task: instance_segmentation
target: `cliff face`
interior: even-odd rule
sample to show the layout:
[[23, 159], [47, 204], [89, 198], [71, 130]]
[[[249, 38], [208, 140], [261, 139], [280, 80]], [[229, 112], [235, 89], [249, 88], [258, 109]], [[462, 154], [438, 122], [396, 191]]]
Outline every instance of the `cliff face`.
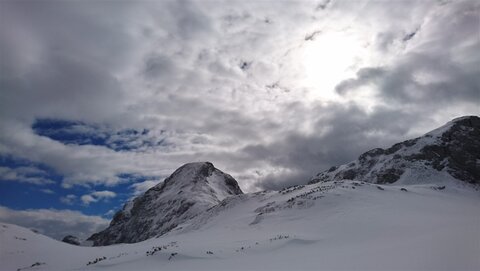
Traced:
[[91, 236], [88, 240], [93, 241], [95, 246], [100, 246], [121, 243], [131, 243], [138, 242], [167, 233], [181, 223], [214, 206], [227, 197], [235, 195], [243, 194], [235, 179], [217, 169], [209, 162], [185, 164], [177, 170], [162, 183], [150, 189], [142, 195], [125, 204], [122, 210], [116, 213], [107, 229]]
[[471, 183], [480, 183], [480, 118], [475, 116], [468, 116], [453, 120], [445, 125], [428, 133], [421, 137], [398, 143], [386, 149], [377, 148], [360, 155], [358, 159], [348, 164], [333, 167], [316, 175], [309, 183], [314, 183], [323, 181], [348, 179], [382, 184], [400, 182], [408, 179], [408, 182], [419, 182], [435, 175], [447, 174], [456, 179]]

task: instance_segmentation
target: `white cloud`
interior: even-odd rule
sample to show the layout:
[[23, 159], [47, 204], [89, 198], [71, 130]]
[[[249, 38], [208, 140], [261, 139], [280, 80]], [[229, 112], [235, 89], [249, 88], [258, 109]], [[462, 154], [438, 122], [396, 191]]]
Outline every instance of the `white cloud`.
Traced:
[[41, 233], [60, 240], [65, 236], [69, 234], [74, 235], [82, 239], [86, 239], [92, 234], [101, 230], [107, 226], [109, 221], [99, 216], [91, 216], [85, 215], [77, 211], [67, 210], [45, 209], [32, 209], [19, 211], [10, 209], [6, 207], [0, 206], [0, 221], [18, 225], [28, 228], [37, 230]]
[[40, 191], [47, 194], [55, 194], [55, 192], [53, 190], [49, 189], [41, 189]]
[[80, 199], [82, 200], [83, 204], [88, 205], [93, 202], [97, 202], [103, 200], [108, 200], [108, 199], [116, 197], [116, 193], [111, 191], [103, 190], [105, 191], [95, 191], [89, 194], [83, 195], [82, 195]]
[[82, 199], [83, 204], [88, 205], [93, 202], [97, 202], [99, 200], [95, 198], [90, 195], [82, 195], [81, 197], [81, 201]]
[[72, 194], [70, 194], [60, 198], [60, 201], [65, 204], [69, 205], [73, 205], [74, 201], [76, 200], [77, 196]]
[[112, 209], [111, 209], [104, 214], [105, 216], [110, 217], [114, 215], [116, 211]]
[[115, 193], [111, 191], [106, 191], [106, 190], [104, 191], [96, 191], [91, 194], [93, 196], [99, 198], [112, 198], [116, 196], [116, 193]]
[[[22, 167], [14, 168], [4, 167], [0, 167], [0, 180], [9, 181], [15, 181], [34, 184], [37, 185], [42, 185], [51, 184], [55, 182], [43, 176], [34, 176], [41, 174], [45, 174], [45, 172], [39, 169], [32, 167]], [[30, 175], [34, 173], [35, 175]]]
[[131, 185], [131, 189], [132, 187], [134, 190], [134, 194], [135, 196], [143, 193], [149, 189], [162, 182], [162, 180], [145, 180], [147, 181], [139, 182], [135, 183]]

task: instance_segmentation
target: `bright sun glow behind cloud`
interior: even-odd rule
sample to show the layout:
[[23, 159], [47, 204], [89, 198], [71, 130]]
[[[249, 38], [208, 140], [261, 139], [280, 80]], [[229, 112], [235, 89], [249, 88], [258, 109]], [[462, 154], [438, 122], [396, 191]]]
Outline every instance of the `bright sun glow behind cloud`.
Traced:
[[320, 33], [314, 36], [313, 40], [307, 43], [303, 49], [303, 63], [305, 71], [305, 85], [313, 91], [313, 96], [324, 101], [329, 101], [336, 100], [340, 97], [335, 93], [335, 86], [344, 79], [354, 76], [355, 72], [355, 67], [364, 62], [366, 50], [359, 40], [352, 36], [345, 33], [335, 32], [329, 33]]

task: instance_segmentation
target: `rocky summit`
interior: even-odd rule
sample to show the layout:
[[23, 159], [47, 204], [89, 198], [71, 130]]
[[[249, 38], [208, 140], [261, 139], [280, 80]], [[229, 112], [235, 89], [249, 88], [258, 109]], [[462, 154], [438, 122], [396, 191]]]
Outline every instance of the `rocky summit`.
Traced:
[[328, 170], [320, 173], [313, 177], [310, 183], [335, 180], [354, 180], [381, 184], [400, 183], [407, 183], [412, 184], [425, 182], [432, 178], [439, 179], [451, 178], [470, 183], [480, 184], [480, 118], [476, 116], [467, 116], [455, 119], [443, 126], [428, 133], [423, 136], [396, 144], [387, 149], [377, 148], [364, 153], [356, 160], [347, 164], [332, 167]]
[[236, 180], [229, 175], [219, 170], [210, 162], [187, 163], [179, 168], [163, 182], [153, 187], [140, 196], [126, 203], [121, 211], [115, 214], [108, 228], [98, 233], [93, 234], [88, 240], [93, 242], [93, 246], [100, 246], [121, 243], [136, 243], [154, 237], [163, 235], [173, 229], [181, 223], [216, 205], [229, 196], [243, 194]]

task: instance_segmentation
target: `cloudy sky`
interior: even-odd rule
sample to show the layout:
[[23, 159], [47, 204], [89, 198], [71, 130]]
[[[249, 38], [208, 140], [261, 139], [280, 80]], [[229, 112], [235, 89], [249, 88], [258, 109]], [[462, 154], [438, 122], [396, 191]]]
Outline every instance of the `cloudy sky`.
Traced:
[[310, 176], [331, 166], [353, 160], [361, 153], [375, 147], [386, 147], [393, 143], [420, 135], [458, 116], [480, 114], [480, 1], [344, 1], [338, 0], [300, 1], [14, 1], [0, 0], [0, 220], [33, 228], [57, 238], [70, 233], [84, 237], [105, 226], [114, 212], [127, 200], [160, 182], [182, 164], [193, 161], [211, 161], [218, 168], [232, 175], [245, 192], [282, 187], [307, 182]]

